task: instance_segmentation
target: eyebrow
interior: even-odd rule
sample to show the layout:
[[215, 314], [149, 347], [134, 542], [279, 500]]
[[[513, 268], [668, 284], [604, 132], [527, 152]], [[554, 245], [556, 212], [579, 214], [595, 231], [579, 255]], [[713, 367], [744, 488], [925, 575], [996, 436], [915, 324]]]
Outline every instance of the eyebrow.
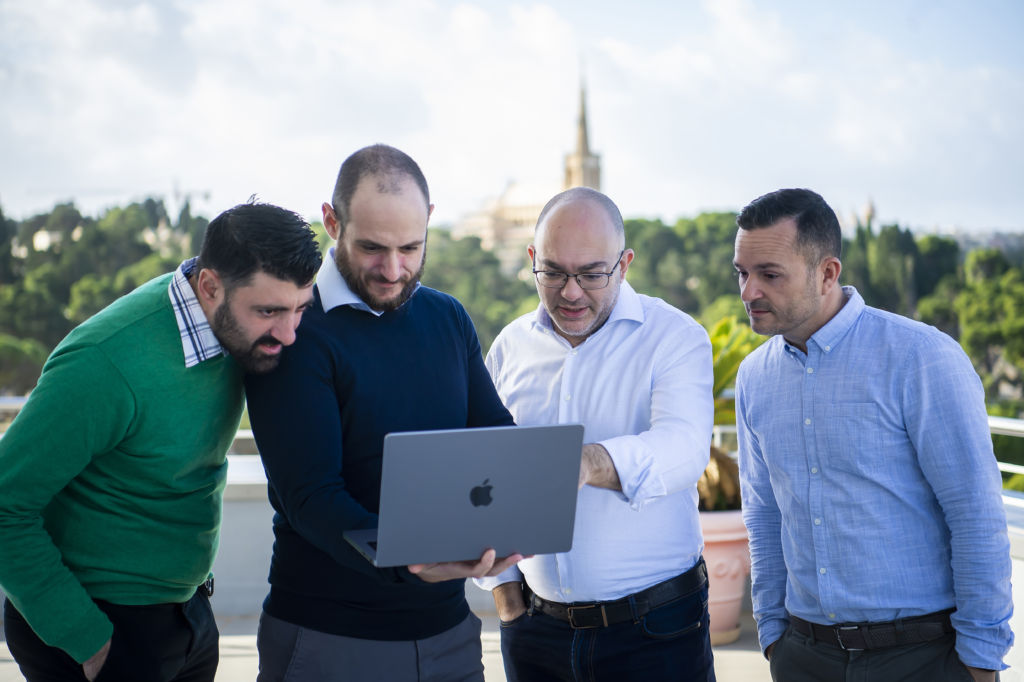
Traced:
[[[289, 306], [281, 305], [271, 305], [255, 303], [251, 307], [251, 309], [266, 310], [273, 312], [279, 312], [293, 309]], [[312, 294], [309, 298], [301, 302], [298, 307], [309, 307], [314, 301]]]
[[[777, 263], [769, 262], [767, 263], [759, 263], [751, 267], [743, 269], [752, 270], [779, 269], [784, 269], [784, 266]], [[738, 269], [742, 267], [740, 263], [734, 260], [733, 262], [734, 268]]]
[[[355, 241], [356, 244], [361, 247], [366, 247], [370, 246], [382, 248], [390, 248], [383, 244], [367, 239], [360, 239]], [[420, 239], [394, 247], [400, 249], [410, 247], [419, 246], [425, 243], [425, 239]]]
[[[598, 261], [580, 266], [577, 272], [583, 272], [597, 268], [601, 268], [608, 267], [605, 261]], [[562, 272], [568, 272], [565, 268], [556, 262], [546, 259], [542, 259], [540, 262], [543, 266], [552, 268]]]

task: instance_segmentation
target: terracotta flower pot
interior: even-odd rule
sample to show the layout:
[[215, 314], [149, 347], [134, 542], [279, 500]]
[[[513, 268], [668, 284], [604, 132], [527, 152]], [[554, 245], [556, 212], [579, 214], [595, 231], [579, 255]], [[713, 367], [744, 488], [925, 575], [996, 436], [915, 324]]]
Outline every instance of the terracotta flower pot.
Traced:
[[747, 533], [740, 510], [728, 511], [700, 512], [705, 547], [704, 554], [709, 576], [710, 637], [712, 645], [727, 644], [738, 639], [740, 632], [739, 616], [746, 590], [746, 580], [750, 570], [750, 560]]

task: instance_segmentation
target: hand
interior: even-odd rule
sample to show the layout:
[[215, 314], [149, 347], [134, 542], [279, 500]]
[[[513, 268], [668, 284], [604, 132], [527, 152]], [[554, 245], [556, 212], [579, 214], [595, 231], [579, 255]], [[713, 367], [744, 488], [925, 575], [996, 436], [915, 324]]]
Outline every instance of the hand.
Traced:
[[492, 592], [498, 615], [500, 620], [507, 623], [516, 619], [526, 612], [527, 608], [524, 599], [522, 586], [521, 582], [506, 582], [496, 587]]
[[614, 463], [606, 449], [601, 444], [585, 444], [582, 450], [579, 483], [579, 489], [588, 484], [592, 486], [613, 490], [621, 490], [621, 484]]
[[770, 661], [772, 656], [773, 650], [778, 640], [772, 643], [765, 649], [765, 656], [768, 661]]
[[106, 661], [108, 656], [112, 640], [108, 639], [98, 652], [91, 657], [82, 664], [83, 672], [87, 680], [91, 682], [96, 678]]
[[996, 671], [977, 668], [969, 666], [965, 666], [975, 682], [995, 682], [996, 678]]
[[487, 549], [478, 561], [467, 561], [409, 565], [408, 570], [426, 582], [432, 583], [463, 578], [479, 578], [496, 576], [524, 558], [522, 554], [515, 554], [499, 559], [493, 549]]

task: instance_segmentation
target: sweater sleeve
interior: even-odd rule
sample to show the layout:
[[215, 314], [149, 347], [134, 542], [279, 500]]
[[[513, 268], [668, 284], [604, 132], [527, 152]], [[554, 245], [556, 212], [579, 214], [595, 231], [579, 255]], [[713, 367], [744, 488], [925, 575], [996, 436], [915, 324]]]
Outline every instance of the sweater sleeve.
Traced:
[[472, 321], [462, 306], [457, 305], [467, 349], [468, 404], [467, 419], [467, 427], [503, 426], [514, 425], [513, 417], [501, 401], [484, 361], [478, 336]]
[[113, 449], [128, 430], [134, 413], [134, 397], [119, 373], [99, 349], [89, 346], [54, 352], [24, 407], [0, 441], [0, 583], [11, 601], [44, 643], [62, 649], [79, 663], [89, 658], [111, 637], [113, 626], [63, 560], [60, 550], [44, 526], [43, 511], [58, 494], [86, 468], [95, 457]]

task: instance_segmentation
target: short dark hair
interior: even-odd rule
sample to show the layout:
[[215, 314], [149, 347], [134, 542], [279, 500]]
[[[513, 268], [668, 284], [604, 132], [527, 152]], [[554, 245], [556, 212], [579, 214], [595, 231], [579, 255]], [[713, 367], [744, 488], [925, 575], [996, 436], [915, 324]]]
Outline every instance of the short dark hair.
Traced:
[[542, 209], [535, 226], [535, 233], [550, 212], [560, 204], [572, 201], [585, 200], [595, 203], [602, 207], [612, 222], [617, 235], [624, 237], [625, 233], [623, 221], [620, 211], [617, 206], [607, 195], [588, 187], [580, 187], [569, 188], [551, 198]]
[[339, 224], [339, 229], [342, 233], [350, 217], [350, 204], [359, 182], [366, 176], [379, 176], [378, 191], [382, 193], [397, 193], [401, 190], [397, 181], [404, 176], [411, 178], [419, 187], [429, 208], [430, 202], [428, 185], [424, 175], [417, 163], [407, 154], [393, 147], [383, 144], [375, 144], [361, 149], [350, 155], [341, 165], [332, 197], [332, 205]]
[[842, 236], [838, 218], [833, 210], [820, 195], [808, 189], [780, 189], [757, 198], [744, 207], [736, 221], [739, 228], [747, 230], [769, 227], [784, 219], [791, 218], [797, 223], [797, 245], [803, 248], [809, 264], [816, 265], [825, 257], [840, 258], [842, 249]]
[[311, 282], [321, 264], [321, 255], [315, 235], [308, 222], [296, 213], [271, 204], [250, 202], [235, 206], [221, 213], [207, 226], [196, 267], [214, 270], [228, 291], [247, 284], [255, 273], [259, 272], [303, 286]]

